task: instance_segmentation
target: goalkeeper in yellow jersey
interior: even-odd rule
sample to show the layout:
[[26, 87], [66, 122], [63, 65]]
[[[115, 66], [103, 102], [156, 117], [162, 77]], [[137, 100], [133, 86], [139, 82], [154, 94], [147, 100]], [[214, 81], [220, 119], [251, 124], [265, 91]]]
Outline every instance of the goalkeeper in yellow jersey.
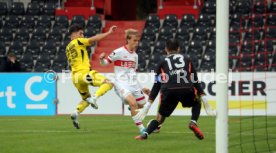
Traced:
[[[106, 37], [115, 31], [117, 27], [112, 25], [107, 32], [96, 35], [88, 38], [84, 38], [84, 30], [82, 26], [76, 25], [72, 25], [69, 30], [69, 32], [71, 39], [70, 43], [66, 46], [66, 55], [72, 70], [72, 80], [75, 87], [76, 87], [82, 98], [82, 100], [77, 106], [75, 111], [71, 114], [71, 118], [76, 129], [80, 128], [78, 120], [78, 116], [87, 106], [91, 105], [94, 109], [98, 109], [98, 105], [96, 103], [97, 98], [103, 95], [108, 91], [112, 89], [113, 85], [101, 74], [96, 71], [91, 69], [89, 56], [86, 47], [91, 45], [95, 42], [100, 40]], [[91, 96], [88, 86], [90, 85], [100, 88]]]

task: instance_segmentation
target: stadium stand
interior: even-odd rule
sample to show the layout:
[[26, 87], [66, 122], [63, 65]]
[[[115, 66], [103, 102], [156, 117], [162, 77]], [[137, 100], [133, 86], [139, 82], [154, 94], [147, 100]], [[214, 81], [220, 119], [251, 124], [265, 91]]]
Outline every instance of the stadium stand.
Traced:
[[160, 27], [160, 20], [159, 16], [152, 14], [148, 16], [145, 22], [145, 28], [149, 28], [153, 29], [153, 32], [158, 32], [158, 31]]
[[24, 51], [23, 45], [21, 41], [19, 40], [15, 40], [11, 45], [9, 48], [8, 53], [11, 52], [13, 52], [16, 56], [17, 58], [21, 58], [22, 55]]
[[58, 27], [59, 27], [60, 30], [65, 33], [67, 30], [69, 26], [69, 24], [68, 17], [64, 15], [60, 16], [56, 16], [55, 18], [55, 22], [53, 28]]
[[0, 2], [0, 15], [1, 17], [5, 17], [7, 15], [8, 11], [7, 4], [4, 2]]
[[71, 25], [78, 24], [84, 27], [85, 27], [85, 20], [84, 16], [80, 15], [77, 15], [73, 16], [73, 17], [71, 21]]
[[5, 42], [6, 45], [10, 44], [13, 39], [13, 33], [11, 28], [6, 27], [2, 27], [0, 35], [0, 40], [1, 42]]
[[[16, 52], [20, 56], [21, 62], [26, 63], [26, 70], [31, 71], [41, 71], [49, 69], [55, 69], [59, 71], [63, 69], [69, 69], [68, 65], [65, 59], [61, 57], [65, 51], [65, 47], [70, 40], [67, 31], [70, 24], [81, 23], [85, 28], [85, 36], [91, 36], [106, 30], [106, 28], [112, 24], [118, 24], [120, 28], [116, 34], [88, 49], [93, 52], [92, 59], [93, 67], [98, 68], [104, 72], [112, 71], [112, 68], [102, 69], [96, 62], [98, 56], [100, 52], [104, 51], [108, 53], [116, 47], [120, 47], [124, 42], [123, 29], [131, 27], [138, 28], [142, 33], [141, 41], [137, 51], [141, 60], [141, 64], [138, 69], [139, 72], [148, 72], [154, 67], [156, 60], [162, 58], [164, 54], [164, 41], [174, 37], [181, 42], [181, 52], [194, 59], [197, 70], [202, 71], [209, 71], [215, 67], [214, 58], [215, 60], [215, 8], [216, 4], [215, 0], [206, 0], [198, 7], [197, 12], [188, 12], [176, 11], [176, 14], [164, 14], [164, 11], [169, 10], [173, 7], [178, 8], [176, 5], [187, 5], [182, 2], [177, 0], [173, 2], [172, 0], [165, 1], [163, 12], [157, 12], [157, 14], [150, 14], [143, 22], [119, 22], [103, 21], [102, 16], [95, 14], [69, 14], [54, 14], [57, 12], [57, 1], [51, 0], [39, 1], [33, 0], [25, 6], [20, 2], [15, 2], [11, 3], [11, 9], [8, 9], [8, 5], [4, 2], [0, 2], [0, 14], [1, 18], [0, 27], [0, 55], [4, 56], [10, 51]], [[251, 71], [262, 71], [264, 70], [275, 71], [276, 17], [276, 2], [273, 0], [269, 3], [266, 1], [256, 0], [253, 4], [251, 0], [230, 0], [230, 6], [229, 55], [231, 58], [229, 62], [229, 67], [237, 71], [248, 71], [249, 68], [240, 69], [240, 65], [245, 66], [252, 66]], [[47, 52], [50, 58], [47, 64], [41, 64], [41, 61], [36, 64], [40, 56], [43, 52]], [[70, 1], [65, 5], [68, 6], [75, 4], [82, 6], [86, 4], [75, 1]], [[248, 60], [250, 56], [249, 54], [255, 54], [251, 64]], [[97, 5], [102, 6], [103, 1], [97, 1]], [[254, 68], [254, 65], [261, 65], [261, 67]], [[51, 46], [51, 41], [55, 44]], [[265, 59], [266, 63], [261, 61]], [[21, 45], [17, 45], [19, 41]]]
[[102, 24], [101, 17], [98, 15], [92, 15], [94, 16], [90, 16], [88, 19], [86, 27], [92, 28], [95, 29], [101, 29], [102, 28]]
[[38, 16], [40, 13], [40, 8], [39, 3], [35, 2], [31, 2], [33, 3], [28, 3], [26, 14], [27, 15], [34, 16]]
[[28, 44], [26, 49], [26, 53], [31, 53], [32, 55], [31, 56], [35, 59], [37, 59], [41, 51], [40, 46], [40, 44], [35, 40], [31, 40]]
[[159, 41], [166, 41], [173, 38], [173, 29], [169, 27], [164, 27], [162, 28], [161, 28], [159, 33], [158, 40]]
[[31, 32], [32, 32], [36, 24], [36, 22], [35, 24], [36, 20], [34, 16], [32, 15], [26, 15], [22, 17], [20, 25], [21, 28], [26, 28], [26, 31]]
[[2, 57], [6, 55], [6, 47], [4, 43], [5, 42], [0, 41], [0, 57]]
[[178, 26], [178, 20], [176, 15], [174, 14], [170, 14], [166, 15], [165, 19], [164, 19], [162, 27], [164, 28], [166, 27], [171, 29], [173, 31], [171, 32], [176, 32], [176, 30]]
[[151, 44], [155, 44], [154, 43], [156, 39], [156, 32], [155, 34], [154, 30], [155, 32], [154, 27], [145, 27], [145, 29], [144, 29], [142, 34], [141, 41], [147, 41], [151, 43]]
[[34, 61], [33, 56], [32, 58], [32, 53], [26, 52], [22, 57], [22, 59], [20, 60], [23, 70], [27, 72], [31, 72], [33, 71]]
[[10, 14], [13, 15], [15, 15], [20, 16], [25, 14], [24, 5], [22, 2], [13, 2], [11, 6]]

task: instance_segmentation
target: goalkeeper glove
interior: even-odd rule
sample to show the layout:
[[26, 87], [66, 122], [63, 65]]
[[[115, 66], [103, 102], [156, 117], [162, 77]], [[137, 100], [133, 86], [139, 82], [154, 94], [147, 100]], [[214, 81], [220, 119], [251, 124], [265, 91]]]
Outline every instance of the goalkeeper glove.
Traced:
[[138, 119], [142, 121], [146, 116], [151, 106], [151, 103], [149, 102], [147, 102], [144, 106], [143, 108], [137, 110], [138, 112], [136, 115]]
[[206, 112], [207, 115], [214, 116], [216, 115], [216, 113], [211, 107], [209, 104], [207, 99], [205, 95], [202, 95], [201, 98], [202, 103], [203, 101], [204, 108]]

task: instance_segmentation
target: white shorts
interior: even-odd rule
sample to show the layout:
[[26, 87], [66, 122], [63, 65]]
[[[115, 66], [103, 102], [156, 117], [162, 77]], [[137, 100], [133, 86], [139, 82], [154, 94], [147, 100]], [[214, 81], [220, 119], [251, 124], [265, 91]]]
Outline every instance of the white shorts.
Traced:
[[124, 99], [130, 94], [132, 94], [136, 99], [137, 104], [142, 105], [144, 105], [146, 103], [144, 94], [143, 93], [141, 88], [137, 85], [132, 85], [132, 86], [121, 84], [116, 84], [118, 85], [114, 86], [115, 91], [117, 95], [121, 98], [124, 104], [128, 104], [128, 102]]

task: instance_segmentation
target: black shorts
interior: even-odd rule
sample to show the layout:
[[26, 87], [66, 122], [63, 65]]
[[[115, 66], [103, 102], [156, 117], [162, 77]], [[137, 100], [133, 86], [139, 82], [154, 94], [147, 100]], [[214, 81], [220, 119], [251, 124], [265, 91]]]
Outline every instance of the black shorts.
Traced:
[[164, 91], [161, 92], [161, 101], [159, 109], [159, 113], [163, 116], [168, 118], [175, 109], [179, 102], [181, 102], [183, 107], [191, 107], [195, 105], [198, 101], [196, 98], [196, 96], [193, 89], [187, 88], [189, 89], [168, 89]]

